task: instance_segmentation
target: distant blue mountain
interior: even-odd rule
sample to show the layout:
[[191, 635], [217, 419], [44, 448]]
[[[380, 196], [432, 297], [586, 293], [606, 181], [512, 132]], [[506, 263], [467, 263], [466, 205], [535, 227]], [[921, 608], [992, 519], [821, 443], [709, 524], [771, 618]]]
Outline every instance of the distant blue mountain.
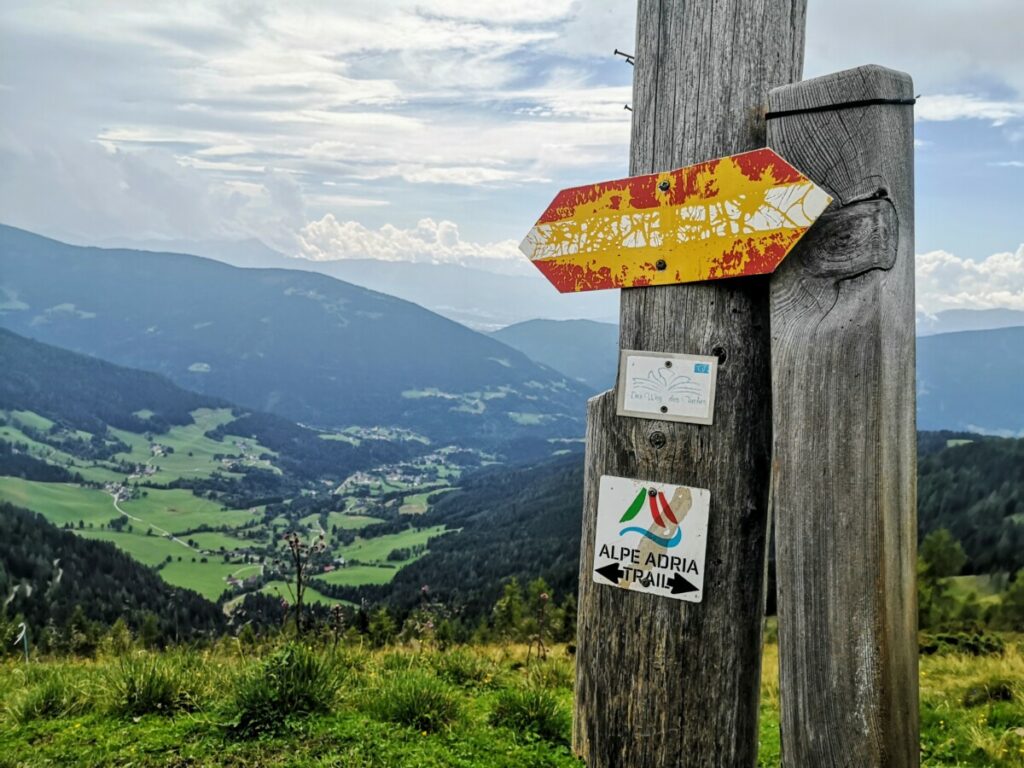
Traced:
[[597, 392], [613, 386], [617, 370], [618, 326], [614, 324], [596, 322], [588, 320], [532, 320], [512, 325], [492, 333], [493, 337], [524, 353], [531, 358], [578, 380]]
[[317, 426], [380, 425], [409, 428], [437, 439], [496, 444], [582, 435], [584, 403], [590, 389], [498, 341], [408, 302], [312, 272], [276, 269], [243, 269], [189, 255], [71, 246], [10, 227], [0, 226], [0, 326], [45, 342], [127, 366], [160, 373], [185, 388]]
[[1024, 380], [1024, 327], [1005, 328], [942, 334], [917, 338], [918, 428], [923, 430], [950, 429], [999, 434], [1009, 436], [1024, 435], [1024, 406], [1020, 400]]
[[[1024, 326], [920, 336], [917, 344], [918, 428], [924, 430], [959, 430], [1009, 435], [1024, 435], [1024, 409], [1020, 396], [1024, 382]], [[614, 387], [617, 365], [617, 326], [586, 321], [559, 322], [538, 320], [516, 325], [493, 335], [528, 355], [598, 390]], [[950, 317], [949, 322], [972, 322], [971, 315]], [[988, 315], [989, 323], [1000, 318]], [[1013, 315], [1001, 315], [1008, 321]]]

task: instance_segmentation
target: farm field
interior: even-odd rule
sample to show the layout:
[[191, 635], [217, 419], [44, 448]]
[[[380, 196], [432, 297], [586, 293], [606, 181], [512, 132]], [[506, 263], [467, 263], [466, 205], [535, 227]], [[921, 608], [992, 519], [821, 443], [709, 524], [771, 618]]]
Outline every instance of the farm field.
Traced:
[[333, 512], [328, 515], [328, 528], [336, 526], [340, 529], [349, 530], [357, 530], [371, 524], [382, 522], [380, 518], [373, 517], [365, 515]]
[[406, 497], [400, 509], [400, 514], [422, 514], [426, 513], [429, 507], [428, 500], [430, 496], [452, 490], [454, 488], [440, 488], [432, 491], [411, 495]]
[[316, 575], [313, 581], [320, 580], [334, 585], [353, 586], [359, 586], [371, 584], [386, 584], [391, 582], [398, 570], [397, 564], [392, 564], [393, 568], [383, 565], [347, 565], [332, 572]]
[[[431, 528], [406, 530], [400, 533], [386, 535], [369, 539], [357, 539], [352, 545], [341, 547], [339, 551], [348, 561], [357, 561], [361, 563], [386, 562], [389, 553], [396, 549], [424, 546], [431, 537], [436, 536], [444, 530], [444, 526], [435, 526]], [[409, 558], [401, 563], [409, 562], [414, 558]]]
[[0, 498], [40, 513], [55, 525], [60, 526], [70, 523], [77, 527], [80, 521], [97, 526], [120, 516], [114, 507], [111, 495], [101, 490], [62, 483], [44, 483], [12, 477], [0, 477]]
[[191, 491], [183, 489], [146, 489], [145, 497], [120, 502], [119, 506], [129, 515], [138, 518], [143, 522], [176, 534], [202, 526], [219, 527], [223, 526], [236, 527], [251, 522], [257, 516], [249, 510], [223, 510], [219, 503], [195, 496]]
[[[205, 436], [205, 432], [229, 422], [234, 418], [229, 409], [198, 409], [192, 412], [194, 424], [172, 427], [165, 433], [152, 436], [152, 441], [145, 435], [114, 428], [109, 429], [110, 434], [129, 446], [129, 450], [104, 461], [87, 461], [33, 439], [24, 433], [23, 429], [48, 430], [54, 423], [35, 413], [24, 411], [0, 412], [9, 423], [0, 426], [0, 438], [27, 445], [31, 454], [79, 473], [88, 482], [117, 482], [125, 480], [126, 473], [115, 466], [120, 462], [151, 467], [154, 471], [146, 476], [148, 483], [165, 484], [181, 478], [208, 478], [216, 471], [228, 477], [240, 477], [238, 473], [229, 471], [217, 456], [249, 466], [278, 471], [271, 462], [258, 457], [275, 453], [250, 439], [229, 436], [226, 441], [216, 441]], [[153, 444], [172, 449], [157, 456], [151, 448]], [[91, 437], [89, 433], [78, 431], [73, 435], [86, 441]]]
[[85, 529], [75, 532], [86, 538], [110, 542], [137, 560], [148, 566], [155, 566], [166, 561], [167, 557], [189, 559], [197, 554], [194, 550], [167, 537], [156, 535], [147, 535], [143, 532], [116, 531], [100, 529]]
[[[304, 593], [304, 601], [308, 604], [321, 604], [330, 606], [335, 604], [352, 605], [349, 602], [327, 596], [316, 590], [315, 586], [308, 586]], [[284, 581], [274, 580], [266, 583], [260, 590], [262, 593], [281, 598], [292, 602], [292, 592]]]

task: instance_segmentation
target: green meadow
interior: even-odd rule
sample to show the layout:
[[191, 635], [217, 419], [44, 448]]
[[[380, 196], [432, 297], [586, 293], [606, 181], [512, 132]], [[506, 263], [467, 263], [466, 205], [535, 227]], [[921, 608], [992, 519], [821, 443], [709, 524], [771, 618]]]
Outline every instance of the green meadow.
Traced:
[[428, 500], [430, 496], [455, 489], [449, 488], [441, 488], [432, 491], [410, 495], [405, 498], [400, 509], [400, 514], [423, 514], [428, 511], [429, 505]]
[[[575, 665], [565, 646], [553, 646], [546, 661], [529, 655], [524, 645], [471, 645], [439, 650], [430, 642], [372, 648], [367, 638], [349, 633], [339, 642], [330, 635], [301, 646], [272, 639], [253, 645], [229, 638], [205, 650], [174, 649], [160, 653], [105, 644], [94, 659], [45, 658], [26, 663], [10, 655], [0, 665], [0, 767], [115, 766], [146, 768], [187, 766], [289, 768], [583, 768], [570, 749]], [[978, 656], [955, 653], [920, 657], [920, 753], [922, 768], [1024, 768], [1024, 658], [1020, 638], [1007, 637], [1002, 653]], [[777, 768], [780, 764], [778, 646], [769, 643], [763, 656], [758, 768]]]
[[444, 526], [435, 526], [430, 528], [420, 529], [411, 529], [395, 534], [386, 535], [369, 539], [357, 538], [352, 545], [341, 547], [339, 553], [349, 561], [357, 561], [361, 563], [386, 562], [389, 553], [396, 549], [424, 546], [431, 537], [436, 536], [444, 530]]
[[101, 490], [83, 487], [72, 484], [35, 482], [12, 477], [0, 477], [0, 498], [15, 504], [38, 512], [59, 527], [67, 523], [77, 526], [80, 521], [97, 525], [104, 524], [120, 515], [114, 507], [111, 495]]
[[[273, 580], [266, 583], [260, 590], [263, 593], [286, 600], [290, 603], [294, 602], [293, 591], [285, 581]], [[352, 605], [349, 602], [327, 596], [318, 591], [314, 586], [309, 586], [304, 591], [304, 600], [306, 604], [321, 604], [330, 606], [335, 604]]]
[[330, 584], [349, 586], [359, 586], [373, 584], [383, 584], [390, 583], [399, 569], [396, 563], [390, 567], [382, 565], [347, 565], [329, 573], [318, 574], [314, 580], [321, 580]]

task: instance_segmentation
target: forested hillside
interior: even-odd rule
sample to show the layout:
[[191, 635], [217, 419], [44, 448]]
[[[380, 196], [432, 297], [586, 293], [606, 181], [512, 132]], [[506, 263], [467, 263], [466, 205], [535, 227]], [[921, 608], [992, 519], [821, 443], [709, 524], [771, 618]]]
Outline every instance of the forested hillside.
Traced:
[[439, 440], [458, 439], [466, 445], [502, 444], [519, 437], [576, 437], [582, 434], [586, 388], [497, 341], [411, 303], [315, 273], [280, 269], [243, 269], [189, 255], [77, 247], [0, 225], [0, 325], [36, 339], [124, 365], [165, 375], [179, 386], [303, 423], [327, 429], [386, 426], [412, 429]]
[[[0, 595], [6, 603], [6, 614], [21, 617], [33, 630], [35, 642], [60, 642], [68, 639], [73, 631], [88, 633], [87, 623], [95, 622], [106, 628], [122, 618], [135, 633], [145, 631], [164, 641], [193, 639], [201, 635], [216, 635], [224, 629], [225, 621], [220, 608], [194, 592], [170, 587], [155, 573], [108, 543], [88, 540], [57, 528], [35, 513], [0, 501]], [[48, 641], [44, 630], [54, 635]]]
[[165, 432], [170, 426], [192, 423], [191, 411], [200, 408], [220, 408], [228, 405], [225, 401], [182, 389], [160, 375], [126, 368], [36, 341], [0, 328], [0, 369], [5, 373], [0, 379], [0, 410], [26, 410], [62, 422], [65, 426], [89, 432], [103, 432], [108, 426], [133, 431]]
[[[336, 592], [350, 599], [387, 599], [402, 613], [416, 604], [421, 586], [428, 584], [435, 595], [460, 608], [468, 619], [476, 621], [500, 595], [502, 582], [515, 577], [522, 583], [542, 576], [558, 595], [576, 594], [583, 473], [582, 456], [576, 454], [525, 467], [486, 469], [464, 479], [460, 490], [440, 497], [418, 525], [442, 523], [461, 532], [432, 541], [428, 554], [399, 573], [388, 587], [369, 587]], [[968, 557], [965, 573], [1013, 573], [1024, 567], [1024, 440], [991, 438], [965, 433], [919, 433], [919, 538], [945, 527], [961, 542]]]
[[536, 465], [482, 470], [465, 479], [459, 491], [443, 495], [417, 525], [443, 524], [460, 531], [431, 540], [428, 554], [401, 570], [389, 585], [348, 588], [331, 593], [357, 601], [385, 599], [403, 614], [416, 605], [426, 584], [434, 598], [454, 607], [470, 624], [487, 615], [508, 580], [515, 578], [523, 584], [541, 576], [559, 599], [576, 595], [582, 500], [582, 457], [576, 453]]
[[1015, 572], [1024, 567], [1024, 439], [981, 438], [975, 435], [972, 441], [953, 440], [951, 445], [921, 458], [919, 465], [918, 498], [919, 539], [936, 529], [947, 528], [961, 544], [968, 559], [964, 570], [969, 573]]
[[[234, 409], [234, 418], [209, 431], [215, 441], [233, 435], [252, 439], [276, 452], [278, 464], [292, 476], [305, 480], [328, 478], [340, 480], [356, 470], [424, 452], [424, 444], [392, 439], [324, 440], [319, 432], [271, 414], [244, 411], [223, 400], [185, 390], [160, 375], [123, 367], [33, 340], [0, 328], [0, 370], [7, 372], [0, 379], [0, 412], [26, 411], [54, 422], [45, 430], [22, 424], [30, 439], [80, 458], [107, 457], [124, 446], [109, 428], [162, 436], [173, 426], [193, 425], [195, 409]], [[46, 471], [36, 465], [29, 469], [12, 469], [15, 463], [26, 468], [32, 463], [25, 451], [13, 451], [0, 434], [0, 473], [37, 479]]]

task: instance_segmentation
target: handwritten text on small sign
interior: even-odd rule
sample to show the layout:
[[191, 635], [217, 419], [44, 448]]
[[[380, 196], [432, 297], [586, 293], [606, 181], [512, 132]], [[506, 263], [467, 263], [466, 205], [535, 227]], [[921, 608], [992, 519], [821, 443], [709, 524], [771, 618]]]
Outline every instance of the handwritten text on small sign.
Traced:
[[713, 414], [718, 361], [716, 357], [630, 350], [622, 350], [620, 356], [617, 405], [617, 415], [710, 425], [713, 420]]
[[628, 479], [606, 475], [601, 477], [598, 503], [593, 580], [597, 583], [693, 602], [702, 601], [710, 495], [708, 490], [668, 484]]
[[558, 194], [522, 242], [519, 248], [560, 292], [571, 292], [680, 283], [771, 273], [832, 200], [830, 196], [772, 150], [765, 148], [670, 171], [566, 189]]

